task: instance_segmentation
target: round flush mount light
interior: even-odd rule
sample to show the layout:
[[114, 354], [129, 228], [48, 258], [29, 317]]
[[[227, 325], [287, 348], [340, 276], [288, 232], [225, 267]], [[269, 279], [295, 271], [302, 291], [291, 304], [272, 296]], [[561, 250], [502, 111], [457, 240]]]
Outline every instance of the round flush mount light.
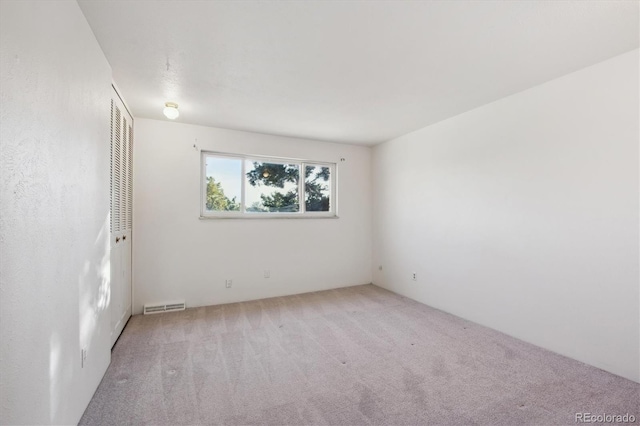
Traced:
[[166, 102], [163, 111], [164, 114], [167, 118], [172, 120], [177, 118], [179, 116], [178, 105], [178, 104], [171, 102]]

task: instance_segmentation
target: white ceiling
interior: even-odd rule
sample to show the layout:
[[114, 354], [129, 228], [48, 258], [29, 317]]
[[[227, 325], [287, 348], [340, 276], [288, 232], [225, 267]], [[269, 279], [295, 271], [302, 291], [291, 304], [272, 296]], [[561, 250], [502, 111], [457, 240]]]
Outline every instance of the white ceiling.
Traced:
[[128, 1], [82, 0], [78, 1], [112, 67], [114, 79], [135, 116], [165, 120], [161, 112], [165, 100], [179, 103], [179, 122], [346, 143], [371, 144], [382, 142], [638, 47], [639, 43], [639, 1], [278, 1]]

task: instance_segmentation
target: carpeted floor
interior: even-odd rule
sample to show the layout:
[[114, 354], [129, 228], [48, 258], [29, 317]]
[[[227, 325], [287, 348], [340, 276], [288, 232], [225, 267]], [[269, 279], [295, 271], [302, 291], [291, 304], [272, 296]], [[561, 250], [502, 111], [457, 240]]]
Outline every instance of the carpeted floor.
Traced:
[[576, 424], [576, 413], [609, 414], [632, 414], [640, 424], [640, 385], [434, 309], [372, 285], [368, 285], [241, 303], [189, 309], [183, 312], [132, 317], [113, 350], [111, 364], [79, 424], [87, 425], [176, 424], [273, 425], [424, 425], [525, 425]]

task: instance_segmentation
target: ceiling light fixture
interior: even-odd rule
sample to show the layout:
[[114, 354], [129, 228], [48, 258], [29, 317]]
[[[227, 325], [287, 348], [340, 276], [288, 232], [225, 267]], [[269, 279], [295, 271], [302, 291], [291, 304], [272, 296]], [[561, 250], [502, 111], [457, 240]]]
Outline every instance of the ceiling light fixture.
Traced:
[[167, 118], [172, 120], [177, 118], [179, 116], [178, 105], [178, 104], [171, 102], [166, 102], [163, 111], [164, 114]]

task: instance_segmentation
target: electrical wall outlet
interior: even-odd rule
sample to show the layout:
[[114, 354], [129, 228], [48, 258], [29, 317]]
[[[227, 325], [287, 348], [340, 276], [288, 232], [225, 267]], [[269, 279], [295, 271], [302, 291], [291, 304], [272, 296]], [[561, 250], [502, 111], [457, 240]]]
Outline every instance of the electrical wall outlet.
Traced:
[[84, 368], [84, 366], [86, 362], [87, 356], [87, 352], [86, 348], [82, 348], [81, 351], [81, 368]]
[[270, 270], [264, 270], [264, 278], [270, 278]]
[[417, 281], [417, 275], [414, 271], [412, 274], [412, 279], [413, 281]]
[[225, 279], [225, 284], [226, 288], [231, 288], [233, 283], [232, 279], [227, 279], [226, 281]]

